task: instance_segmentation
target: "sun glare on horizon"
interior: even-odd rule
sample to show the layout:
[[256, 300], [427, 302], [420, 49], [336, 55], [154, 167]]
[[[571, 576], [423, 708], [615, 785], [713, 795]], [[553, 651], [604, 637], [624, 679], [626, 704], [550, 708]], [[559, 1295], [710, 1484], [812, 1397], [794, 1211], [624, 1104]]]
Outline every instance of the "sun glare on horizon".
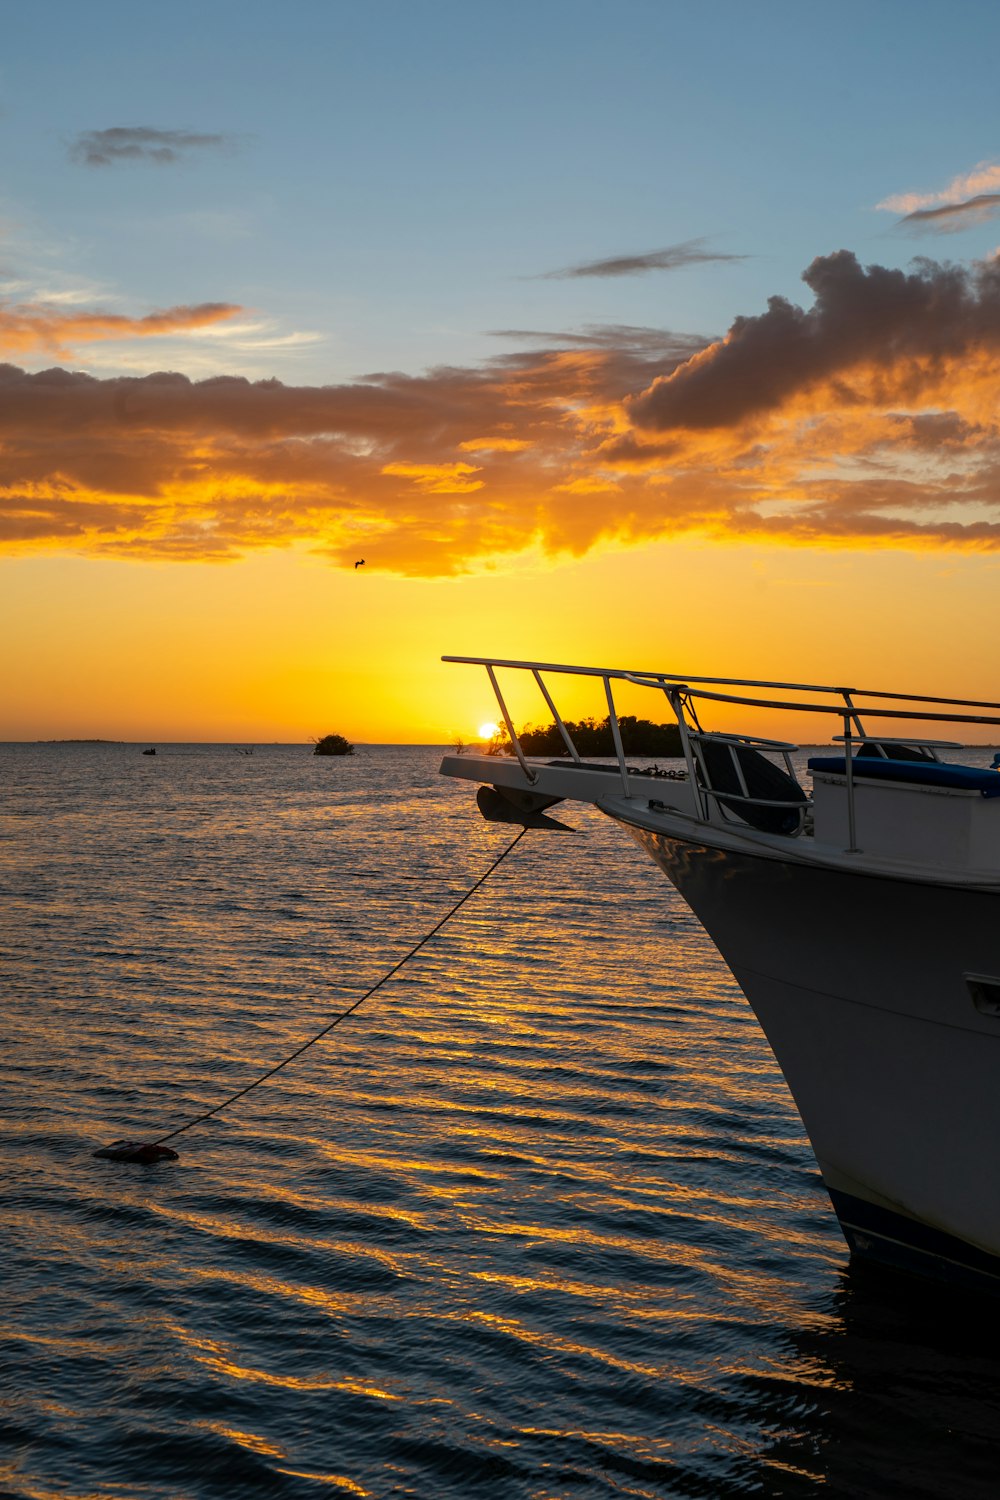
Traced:
[[499, 726], [493, 722], [485, 722], [479, 725], [478, 734], [479, 738], [483, 740], [491, 740], [499, 731]]

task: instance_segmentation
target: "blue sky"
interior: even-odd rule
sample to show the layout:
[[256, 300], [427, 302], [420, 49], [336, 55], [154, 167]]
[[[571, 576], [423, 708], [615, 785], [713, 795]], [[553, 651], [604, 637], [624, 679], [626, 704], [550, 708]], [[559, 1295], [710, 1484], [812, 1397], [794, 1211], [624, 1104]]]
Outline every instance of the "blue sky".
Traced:
[[[7, 10], [0, 96], [5, 166], [1, 188], [8, 280], [138, 315], [157, 307], [224, 300], [252, 309], [252, 336], [169, 347], [170, 367], [205, 373], [208, 367], [322, 383], [385, 367], [417, 371], [442, 361], [467, 362], [507, 347], [491, 330], [575, 330], [592, 323], [646, 324], [715, 336], [776, 293], [809, 302], [798, 278], [814, 256], [847, 246], [863, 261], [903, 266], [916, 253], [984, 255], [998, 242], [997, 223], [921, 242], [893, 230], [897, 215], [875, 211], [880, 200], [907, 190], [933, 192], [1000, 153], [996, 68], [1000, 10], [992, 4], [704, 4], [338, 4], [80, 5], [44, 3]], [[223, 136], [222, 146], [189, 150], [172, 166], [75, 164], [67, 148], [84, 132], [136, 126]], [[737, 259], [618, 278], [541, 279], [546, 271], [693, 242]], [[75, 363], [115, 371], [133, 351], [92, 346]]]

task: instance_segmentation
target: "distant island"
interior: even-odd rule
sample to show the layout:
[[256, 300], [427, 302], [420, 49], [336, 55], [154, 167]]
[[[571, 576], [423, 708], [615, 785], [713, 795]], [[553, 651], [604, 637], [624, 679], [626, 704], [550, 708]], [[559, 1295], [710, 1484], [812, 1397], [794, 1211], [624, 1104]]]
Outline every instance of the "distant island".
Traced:
[[[622, 744], [626, 755], [674, 758], [684, 755], [677, 723], [658, 724], [631, 716], [620, 716], [618, 721]], [[591, 718], [576, 723], [566, 722], [566, 730], [582, 757], [608, 757], [616, 754], [609, 716], [599, 722]], [[526, 727], [517, 734], [524, 753], [539, 756], [567, 756], [568, 752], [558, 726], [553, 723], [543, 727]], [[512, 752], [511, 740], [503, 728], [488, 745], [487, 754], [502, 755]]]
[[343, 736], [338, 734], [327, 734], [315, 743], [314, 755], [338, 756], [353, 755], [355, 746]]

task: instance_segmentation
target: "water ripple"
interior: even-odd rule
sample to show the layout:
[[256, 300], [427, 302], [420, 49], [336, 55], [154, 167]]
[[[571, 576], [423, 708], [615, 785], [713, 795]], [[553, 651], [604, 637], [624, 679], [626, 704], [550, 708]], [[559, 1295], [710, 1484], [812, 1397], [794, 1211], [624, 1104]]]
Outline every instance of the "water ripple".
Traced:
[[577, 840], [530, 837], [435, 942], [330, 1038], [225, 1113], [180, 1140], [181, 1161], [166, 1167], [125, 1167], [89, 1156], [94, 1145], [119, 1136], [151, 1136], [214, 1104], [293, 1049], [373, 983], [489, 865], [506, 836], [478, 819], [467, 789], [438, 779], [434, 750], [373, 750], [336, 765], [291, 747], [261, 747], [251, 760], [223, 747], [164, 747], [154, 762], [123, 746], [0, 746], [0, 951], [5, 977], [0, 1138], [4, 1154], [6, 1300], [0, 1324], [0, 1492], [28, 1500], [236, 1500], [253, 1496], [545, 1500], [680, 1496], [993, 1497], [998, 1347], [989, 1311], [851, 1268], [787, 1092], [748, 1010], [697, 923], [635, 847], [595, 812], [574, 810]]

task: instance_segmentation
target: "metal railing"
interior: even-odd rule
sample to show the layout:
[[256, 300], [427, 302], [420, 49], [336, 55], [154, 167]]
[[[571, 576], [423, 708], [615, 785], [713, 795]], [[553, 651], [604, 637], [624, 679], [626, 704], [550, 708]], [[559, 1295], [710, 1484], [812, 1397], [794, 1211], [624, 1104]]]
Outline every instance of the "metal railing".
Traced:
[[[742, 748], [758, 752], [768, 751], [780, 755], [784, 762], [786, 776], [801, 791], [791, 758], [792, 752], [799, 748], [795, 743], [745, 735], [735, 735], [714, 731], [689, 731], [688, 735], [700, 773], [698, 788], [707, 822], [710, 800], [718, 808], [721, 819], [725, 821], [725, 809], [735, 803], [738, 807], [768, 809], [795, 814], [796, 832], [800, 831], [809, 803], [804, 794], [799, 798], [757, 796], [750, 793], [743, 761], [738, 752]], [[714, 786], [713, 773], [704, 754], [704, 748], [711, 745], [725, 746], [729, 751], [728, 763], [739, 790]]]
[[[723, 792], [706, 784], [696, 746], [707, 739], [782, 753], [791, 778], [797, 782], [789, 757], [797, 744], [703, 730], [698, 718], [697, 704], [708, 703], [786, 712], [832, 715], [841, 720], [842, 732], [830, 738], [843, 744], [848, 818], [848, 852], [857, 852], [853, 746], [864, 741], [935, 749], [961, 747], [955, 742], [919, 738], [883, 738], [865, 729], [864, 721], [902, 720], [918, 723], [947, 723], [1000, 727], [1000, 703], [820, 684], [698, 676], [644, 670], [577, 666], [506, 659], [448, 655], [442, 661], [485, 668], [515, 755], [527, 780], [532, 783], [538, 778], [525, 754], [497, 677], [498, 669], [531, 673], [573, 764], [585, 764], [559, 711], [542, 674], [600, 679], [603, 686], [613, 747], [624, 797], [633, 796], [612, 683], [619, 682], [663, 692], [676, 718], [682, 753], [691, 787], [704, 793], [701, 809], [705, 821], [722, 820], [719, 797], [760, 806], [803, 806], [749, 796], [738, 764], [735, 769], [744, 789], [741, 793]], [[729, 688], [768, 690], [772, 696], [764, 698], [721, 690]], [[774, 694], [821, 694], [827, 701], [807, 701]], [[955, 711], [970, 708], [995, 710], [993, 714], [969, 714]]]

